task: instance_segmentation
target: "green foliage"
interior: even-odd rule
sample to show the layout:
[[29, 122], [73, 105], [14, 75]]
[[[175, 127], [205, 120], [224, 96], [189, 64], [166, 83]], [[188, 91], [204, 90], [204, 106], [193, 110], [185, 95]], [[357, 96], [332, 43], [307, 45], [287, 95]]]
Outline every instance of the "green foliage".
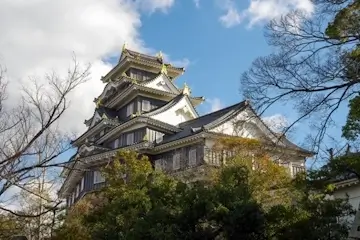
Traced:
[[360, 135], [360, 96], [356, 96], [356, 97], [349, 101], [349, 112], [346, 123], [343, 127], [342, 132], [343, 130], [343, 135], [346, 139], [355, 141]]
[[[104, 174], [108, 183], [103, 192], [94, 195], [77, 204], [69, 213], [64, 225], [57, 233], [57, 239], [101, 240], [136, 239], [242, 239], [253, 240], [270, 239], [274, 240], [291, 239], [344, 239], [346, 226], [336, 221], [336, 217], [345, 215], [347, 211], [342, 202], [327, 200], [323, 197], [316, 197], [301, 191], [296, 192], [296, 186], [285, 173], [283, 168], [265, 159], [260, 161], [256, 169], [249, 168], [248, 161], [238, 157], [229, 160], [228, 165], [216, 170], [209, 181], [201, 181], [190, 184], [186, 184], [153, 169], [148, 158], [133, 152], [119, 152], [115, 161], [104, 168]], [[337, 238], [324, 238], [331, 232]], [[303, 181], [298, 179], [298, 184], [303, 184]]]

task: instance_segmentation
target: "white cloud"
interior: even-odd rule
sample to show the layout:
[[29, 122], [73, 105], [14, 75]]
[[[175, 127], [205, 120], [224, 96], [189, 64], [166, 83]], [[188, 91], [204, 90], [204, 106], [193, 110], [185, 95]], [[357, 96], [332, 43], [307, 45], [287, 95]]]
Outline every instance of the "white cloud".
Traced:
[[210, 111], [208, 112], [212, 112], [217, 111], [223, 108], [224, 106], [224, 105], [219, 98], [215, 98], [211, 99], [207, 99], [206, 102], [210, 105], [209, 108], [210, 106]]
[[152, 13], [156, 11], [157, 10], [159, 10], [163, 12], [167, 12], [168, 9], [174, 4], [175, 0], [135, 0], [135, 4], [137, 4], [140, 8], [142, 10], [146, 12]]
[[263, 117], [263, 121], [275, 132], [283, 132], [289, 125], [289, 120], [284, 116], [280, 114], [276, 114], [271, 116], [265, 117]]
[[219, 20], [225, 27], [229, 28], [234, 26], [240, 24], [243, 18], [242, 14], [239, 13], [233, 1], [231, 0], [223, 0], [222, 2], [221, 0], [222, 7], [226, 12], [226, 14], [222, 15], [219, 19]]
[[92, 63], [91, 80], [77, 89], [71, 98], [72, 105], [61, 120], [64, 128], [80, 131], [85, 130], [83, 120], [91, 117], [94, 107], [93, 99], [100, 94], [105, 85], [99, 80], [101, 76], [106, 74], [112, 67], [102, 59], [119, 54], [125, 40], [132, 49], [148, 52], [154, 52], [150, 49], [145, 47], [145, 43], [140, 39], [139, 29], [141, 25], [140, 15], [145, 12], [165, 11], [172, 6], [175, 0], [139, 0], [135, 1], [123, 0], [66, 0], [58, 1], [36, 0], [3, 0], [0, 9], [0, 64], [6, 65], [10, 82], [9, 90], [10, 102], [15, 103], [18, 91], [18, 85], [21, 81], [26, 85], [28, 80], [27, 75], [34, 75], [42, 76], [44, 72], [52, 69], [62, 72], [68, 67], [74, 51], [80, 63]]
[[200, 0], [193, 0], [196, 8], [200, 8]]
[[245, 17], [248, 21], [250, 26], [279, 17], [288, 13], [292, 10], [300, 10], [305, 12], [303, 13], [309, 14], [314, 11], [314, 6], [311, 0], [250, 0], [250, 4], [246, 9], [239, 12], [235, 5], [235, 1], [231, 0], [227, 0], [225, 6], [228, 6], [225, 8], [226, 14], [220, 17], [220, 19], [225, 27], [231, 27], [240, 24]]

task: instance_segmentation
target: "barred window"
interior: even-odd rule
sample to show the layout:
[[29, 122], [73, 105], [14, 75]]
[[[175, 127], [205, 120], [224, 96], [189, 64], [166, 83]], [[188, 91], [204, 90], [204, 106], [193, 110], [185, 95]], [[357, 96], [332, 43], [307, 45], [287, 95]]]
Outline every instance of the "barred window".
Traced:
[[189, 166], [195, 166], [197, 163], [197, 153], [196, 149], [191, 149], [189, 152]]
[[105, 182], [105, 178], [102, 176], [100, 171], [94, 171], [94, 184], [101, 183]]
[[142, 103], [142, 111], [150, 111], [151, 110], [151, 106], [150, 101], [146, 100], [143, 100]]
[[85, 177], [83, 176], [81, 180], [80, 191], [82, 191], [84, 189]]
[[181, 154], [177, 153], [173, 155], [173, 170], [177, 170], [180, 169], [180, 155]]
[[134, 103], [132, 103], [134, 102], [130, 103], [127, 105], [126, 112], [126, 116], [129, 116], [134, 113]]
[[128, 133], [126, 137], [126, 141], [127, 145], [130, 145], [134, 143], [134, 133]]

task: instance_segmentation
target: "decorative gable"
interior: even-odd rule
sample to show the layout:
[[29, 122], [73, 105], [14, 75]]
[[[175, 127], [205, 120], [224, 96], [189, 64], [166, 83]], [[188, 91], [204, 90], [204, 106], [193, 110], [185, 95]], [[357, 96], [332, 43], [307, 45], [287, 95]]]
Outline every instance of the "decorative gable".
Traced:
[[160, 74], [159, 76], [154, 79], [143, 84], [143, 86], [144, 86], [155, 89], [172, 93], [177, 94], [181, 93], [180, 92], [165, 74]]
[[198, 115], [192, 106], [187, 96], [183, 96], [178, 102], [168, 109], [164, 111], [157, 114], [151, 116], [151, 118], [165, 122], [169, 124], [176, 125], [183, 122], [191, 120], [198, 117]]
[[233, 114], [229, 116], [217, 125], [210, 126], [210, 131], [212, 132], [225, 134], [233, 136], [237, 136], [241, 137], [257, 139], [262, 139], [266, 138], [272, 141], [272, 142], [281, 144], [276, 137], [269, 129], [250, 108], [246, 108], [246, 109], [239, 112]]
[[91, 123], [89, 127], [91, 128], [92, 127], [100, 120], [101, 120], [101, 117], [97, 111], [96, 111], [92, 119]]

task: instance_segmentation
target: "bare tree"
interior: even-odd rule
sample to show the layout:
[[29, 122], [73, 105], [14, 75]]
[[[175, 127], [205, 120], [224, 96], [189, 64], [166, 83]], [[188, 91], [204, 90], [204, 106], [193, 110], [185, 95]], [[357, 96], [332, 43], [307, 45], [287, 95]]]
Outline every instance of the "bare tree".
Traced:
[[241, 83], [244, 95], [253, 102], [258, 111], [262, 113], [275, 103], [291, 103], [300, 115], [287, 129], [289, 129], [301, 120], [309, 120], [316, 134], [312, 138], [313, 151], [319, 151], [319, 145], [333, 122], [333, 116], [340, 106], [359, 94], [360, 86], [360, 2], [356, 0], [314, 0], [315, 9], [311, 16], [301, 11], [294, 11], [285, 16], [271, 21], [265, 29], [265, 36], [269, 45], [275, 48], [275, 52], [267, 56], [257, 58], [253, 63], [250, 69], [244, 73], [241, 79]]
[[23, 217], [37, 217], [47, 212], [51, 212], [62, 202], [57, 200], [50, 201], [28, 185], [36, 179], [49, 178], [49, 169], [45, 177], [44, 170], [63, 166], [63, 162], [57, 158], [71, 148], [70, 141], [71, 135], [59, 128], [59, 120], [68, 108], [70, 103], [69, 98], [70, 94], [81, 84], [89, 80], [90, 66], [83, 66], [73, 57], [73, 64], [68, 70], [67, 75], [63, 77], [55, 73], [47, 74], [43, 79], [37, 78], [30, 78], [32, 84], [24, 86], [20, 89], [22, 96], [18, 104], [14, 107], [10, 107], [6, 105], [6, 84], [4, 70], [0, 78], [0, 107], [1, 105], [0, 115], [0, 199], [5, 196], [11, 187], [16, 187], [43, 200], [47, 204], [41, 210], [30, 214], [13, 211], [0, 202], [0, 210], [5, 211]]

